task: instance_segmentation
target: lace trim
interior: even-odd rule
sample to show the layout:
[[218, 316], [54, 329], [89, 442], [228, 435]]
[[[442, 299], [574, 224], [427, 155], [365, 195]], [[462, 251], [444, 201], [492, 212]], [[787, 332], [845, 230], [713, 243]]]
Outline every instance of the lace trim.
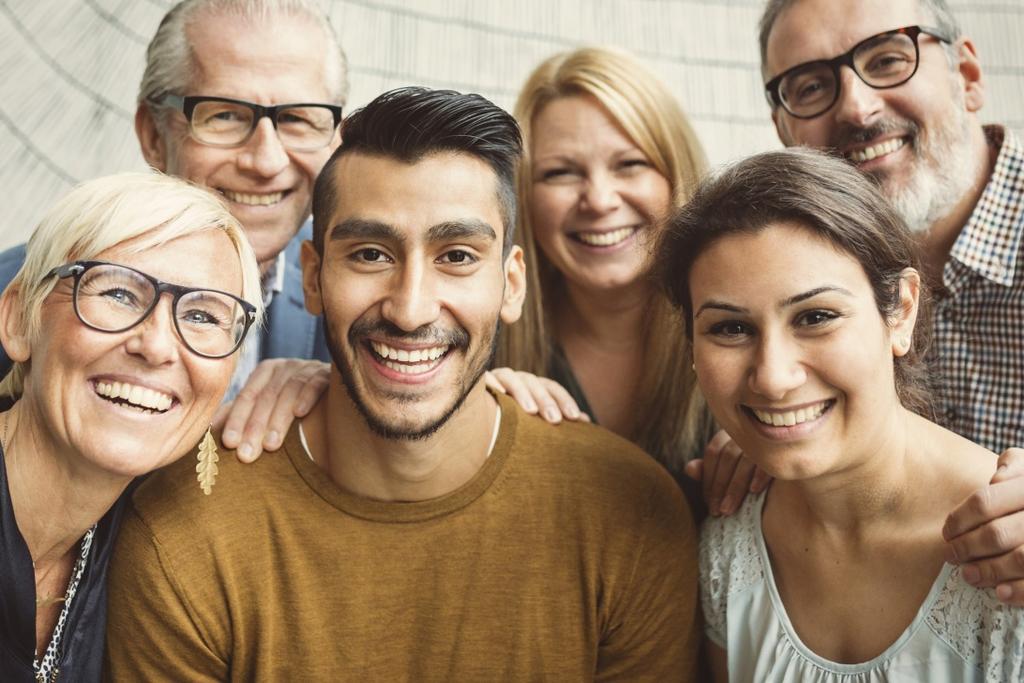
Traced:
[[1009, 607], [999, 602], [992, 589], [978, 589], [966, 584], [958, 566], [953, 571], [925, 620], [931, 631], [965, 660], [981, 667], [986, 681], [1024, 681], [1024, 609]]
[[724, 648], [727, 638], [727, 628], [726, 619], [729, 597], [762, 580], [763, 573], [756, 542], [758, 536], [764, 493], [757, 495], [748, 495], [739, 511], [729, 517], [709, 517], [703, 524], [700, 543], [700, 587], [707, 634], [715, 642]]

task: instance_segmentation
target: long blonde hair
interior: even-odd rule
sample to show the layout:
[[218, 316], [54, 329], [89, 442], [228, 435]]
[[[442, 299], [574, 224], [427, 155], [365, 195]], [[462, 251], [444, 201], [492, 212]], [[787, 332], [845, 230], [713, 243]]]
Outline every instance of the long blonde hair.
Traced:
[[[516, 241], [523, 249], [529, 266], [527, 298], [521, 320], [503, 330], [495, 363], [543, 376], [549, 374], [554, 330], [550, 323], [552, 306], [564, 290], [564, 278], [536, 245], [529, 207], [532, 192], [531, 155], [533, 121], [543, 108], [560, 97], [587, 95], [597, 100], [671, 185], [674, 205], [679, 207], [689, 198], [707, 165], [705, 154], [684, 113], [667, 88], [632, 55], [617, 49], [589, 47], [557, 54], [542, 62], [529, 77], [518, 98], [514, 112], [523, 133], [524, 151], [517, 181], [520, 204]], [[638, 387], [634, 421], [629, 437], [672, 471], [678, 471], [697, 445], [705, 425], [705, 411], [690, 364], [690, 354], [681, 317], [655, 287], [644, 318], [643, 343], [644, 368]]]

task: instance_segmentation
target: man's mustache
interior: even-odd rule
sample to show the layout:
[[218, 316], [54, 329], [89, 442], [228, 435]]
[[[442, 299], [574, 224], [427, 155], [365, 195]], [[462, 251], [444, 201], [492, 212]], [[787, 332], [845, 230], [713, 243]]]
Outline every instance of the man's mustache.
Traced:
[[901, 137], [910, 137], [911, 146], [915, 144], [920, 127], [912, 121], [902, 121], [888, 120], [879, 122], [867, 127], [863, 127], [845, 124], [839, 128], [829, 141], [830, 151], [838, 156], [842, 156], [840, 149], [853, 145], [866, 144], [879, 137], [893, 134], [897, 134]]
[[358, 320], [350, 328], [348, 334], [348, 342], [354, 346], [364, 339], [371, 337], [384, 338], [392, 340], [418, 344], [429, 344], [433, 346], [447, 346], [452, 348], [463, 349], [467, 348], [470, 340], [469, 334], [463, 327], [445, 328], [432, 324], [425, 325], [412, 331], [406, 331], [386, 320], [379, 319], [375, 320]]

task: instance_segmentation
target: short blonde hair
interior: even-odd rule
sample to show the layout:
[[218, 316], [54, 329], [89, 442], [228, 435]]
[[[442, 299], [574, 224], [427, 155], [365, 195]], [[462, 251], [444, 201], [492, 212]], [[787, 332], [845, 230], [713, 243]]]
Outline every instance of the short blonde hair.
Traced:
[[[503, 329], [495, 365], [506, 366], [544, 376], [549, 372], [554, 329], [550, 326], [551, 306], [564, 287], [564, 279], [535, 243], [531, 219], [533, 123], [543, 107], [562, 97], [592, 96], [641, 150], [654, 168], [670, 182], [674, 208], [687, 202], [707, 167], [706, 155], [684, 112], [666, 86], [631, 53], [608, 47], [586, 47], [554, 55], [540, 64], [529, 76], [518, 97], [514, 111], [523, 135], [524, 151], [518, 177], [519, 212], [516, 241], [523, 249], [528, 265], [527, 298], [520, 321]], [[677, 471], [699, 435], [704, 414], [689, 361], [681, 319], [662, 295], [656, 293], [649, 305], [647, 328], [644, 333], [647, 363], [640, 384], [641, 403], [636, 410], [637, 419], [631, 435], [633, 440], [673, 471]]]
[[[257, 307], [257, 325], [262, 321], [263, 309], [259, 269], [254, 254], [241, 225], [219, 198], [207, 190], [177, 178], [154, 172], [132, 172], [106, 176], [80, 184], [54, 206], [42, 220], [27, 244], [25, 262], [7, 288], [16, 292], [19, 311], [30, 346], [40, 334], [42, 304], [58, 280], [47, 276], [53, 269], [70, 261], [91, 259], [111, 248], [131, 239], [130, 252], [137, 253], [163, 244], [177, 238], [212, 229], [224, 231], [232, 243], [242, 271], [242, 297]], [[17, 397], [22, 394], [27, 365], [17, 362], [0, 384], [0, 395]]]

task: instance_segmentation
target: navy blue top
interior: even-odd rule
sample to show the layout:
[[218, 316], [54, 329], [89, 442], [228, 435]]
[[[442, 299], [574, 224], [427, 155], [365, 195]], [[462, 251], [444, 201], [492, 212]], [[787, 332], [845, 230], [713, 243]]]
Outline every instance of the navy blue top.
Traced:
[[[31, 556], [15, 519], [7, 478], [4, 454], [0, 446], [0, 679], [6, 683], [35, 683], [33, 664], [35, 653], [35, 582]], [[98, 524], [90, 551], [90, 555], [69, 611], [62, 638], [55, 680], [61, 683], [92, 683], [100, 680], [106, 628], [106, 580], [109, 561], [117, 531], [134, 487], [130, 485]]]

